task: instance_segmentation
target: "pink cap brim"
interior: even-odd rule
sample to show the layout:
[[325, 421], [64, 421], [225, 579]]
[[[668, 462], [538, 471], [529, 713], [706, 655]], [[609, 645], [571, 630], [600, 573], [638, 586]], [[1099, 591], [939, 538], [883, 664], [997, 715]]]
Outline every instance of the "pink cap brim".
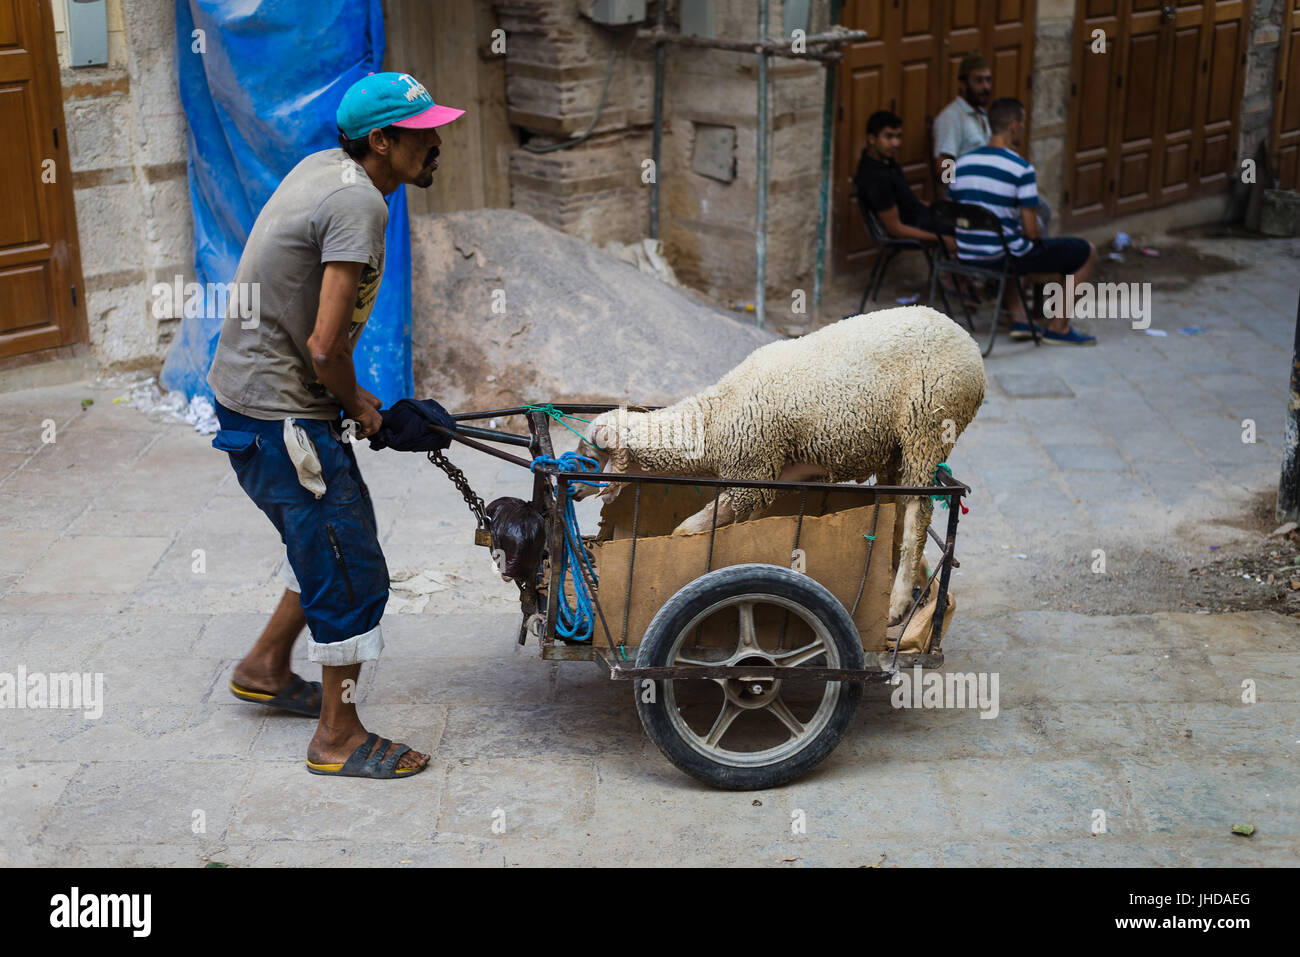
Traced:
[[435, 105], [412, 117], [391, 124], [402, 128], [425, 129], [438, 127], [449, 123], [464, 115], [464, 110], [439, 105]]

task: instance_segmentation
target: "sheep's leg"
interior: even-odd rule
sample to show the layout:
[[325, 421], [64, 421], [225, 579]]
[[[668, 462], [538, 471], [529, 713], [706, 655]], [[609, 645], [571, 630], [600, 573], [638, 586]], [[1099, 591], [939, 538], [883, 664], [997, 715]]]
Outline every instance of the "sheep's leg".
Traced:
[[[713, 514], [715, 503], [710, 501], [710, 504], [681, 522], [674, 531], [673, 535], [687, 535], [710, 531], [714, 524]], [[724, 491], [717, 497], [716, 504], [718, 513], [716, 524], [721, 526], [731, 523], [734, 519], [736, 514], [729, 489]]]
[[913, 600], [912, 593], [914, 585], [919, 584], [917, 575], [921, 568], [925, 537], [932, 510], [929, 501], [909, 497], [904, 507], [904, 517], [899, 564], [892, 587], [889, 609], [889, 625], [898, 624], [903, 620]]

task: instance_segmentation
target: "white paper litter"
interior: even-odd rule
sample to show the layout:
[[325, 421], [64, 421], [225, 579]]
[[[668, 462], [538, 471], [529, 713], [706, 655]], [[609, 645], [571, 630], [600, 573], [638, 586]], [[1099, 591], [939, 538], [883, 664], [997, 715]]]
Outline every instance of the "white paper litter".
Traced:
[[448, 590], [451, 586], [444, 577], [430, 571], [418, 569], [400, 569], [390, 572], [390, 599], [386, 607], [388, 611], [399, 613], [419, 613], [423, 611], [433, 594]]
[[670, 265], [664, 256], [660, 239], [646, 238], [635, 242], [629, 243], [608, 242], [603, 248], [605, 252], [614, 258], [634, 266], [641, 272], [654, 277], [672, 287], [681, 286]]
[[132, 375], [107, 377], [96, 380], [95, 386], [112, 389], [125, 389], [126, 393], [113, 401], [123, 402], [143, 412], [152, 420], [182, 423], [192, 426], [196, 432], [205, 435], [215, 433], [220, 428], [212, 401], [205, 396], [196, 396], [187, 402], [180, 392], [164, 392], [159, 386], [155, 377], [146, 373], [139, 373]]

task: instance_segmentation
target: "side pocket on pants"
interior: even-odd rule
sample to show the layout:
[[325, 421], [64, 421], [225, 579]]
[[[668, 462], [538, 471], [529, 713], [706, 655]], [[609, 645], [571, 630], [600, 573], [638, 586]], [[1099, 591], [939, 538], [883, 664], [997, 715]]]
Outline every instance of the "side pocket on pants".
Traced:
[[213, 448], [228, 453], [234, 463], [239, 464], [248, 460], [261, 445], [261, 438], [257, 433], [235, 430], [221, 429], [215, 435], [211, 443]]
[[356, 606], [356, 596], [354, 588], [338, 538], [334, 528], [331, 524], [326, 524], [325, 528], [328, 536], [333, 554], [342, 574], [347, 591], [350, 605]]

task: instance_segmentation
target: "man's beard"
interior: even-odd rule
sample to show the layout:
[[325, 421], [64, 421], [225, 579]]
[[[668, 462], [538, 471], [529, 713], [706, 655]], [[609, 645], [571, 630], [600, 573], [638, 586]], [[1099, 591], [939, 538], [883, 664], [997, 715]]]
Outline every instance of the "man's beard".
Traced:
[[423, 189], [427, 188], [432, 185], [434, 169], [432, 165], [437, 158], [440, 152], [439, 147], [432, 147], [426, 157], [425, 165], [421, 172], [413, 181], [413, 185]]

